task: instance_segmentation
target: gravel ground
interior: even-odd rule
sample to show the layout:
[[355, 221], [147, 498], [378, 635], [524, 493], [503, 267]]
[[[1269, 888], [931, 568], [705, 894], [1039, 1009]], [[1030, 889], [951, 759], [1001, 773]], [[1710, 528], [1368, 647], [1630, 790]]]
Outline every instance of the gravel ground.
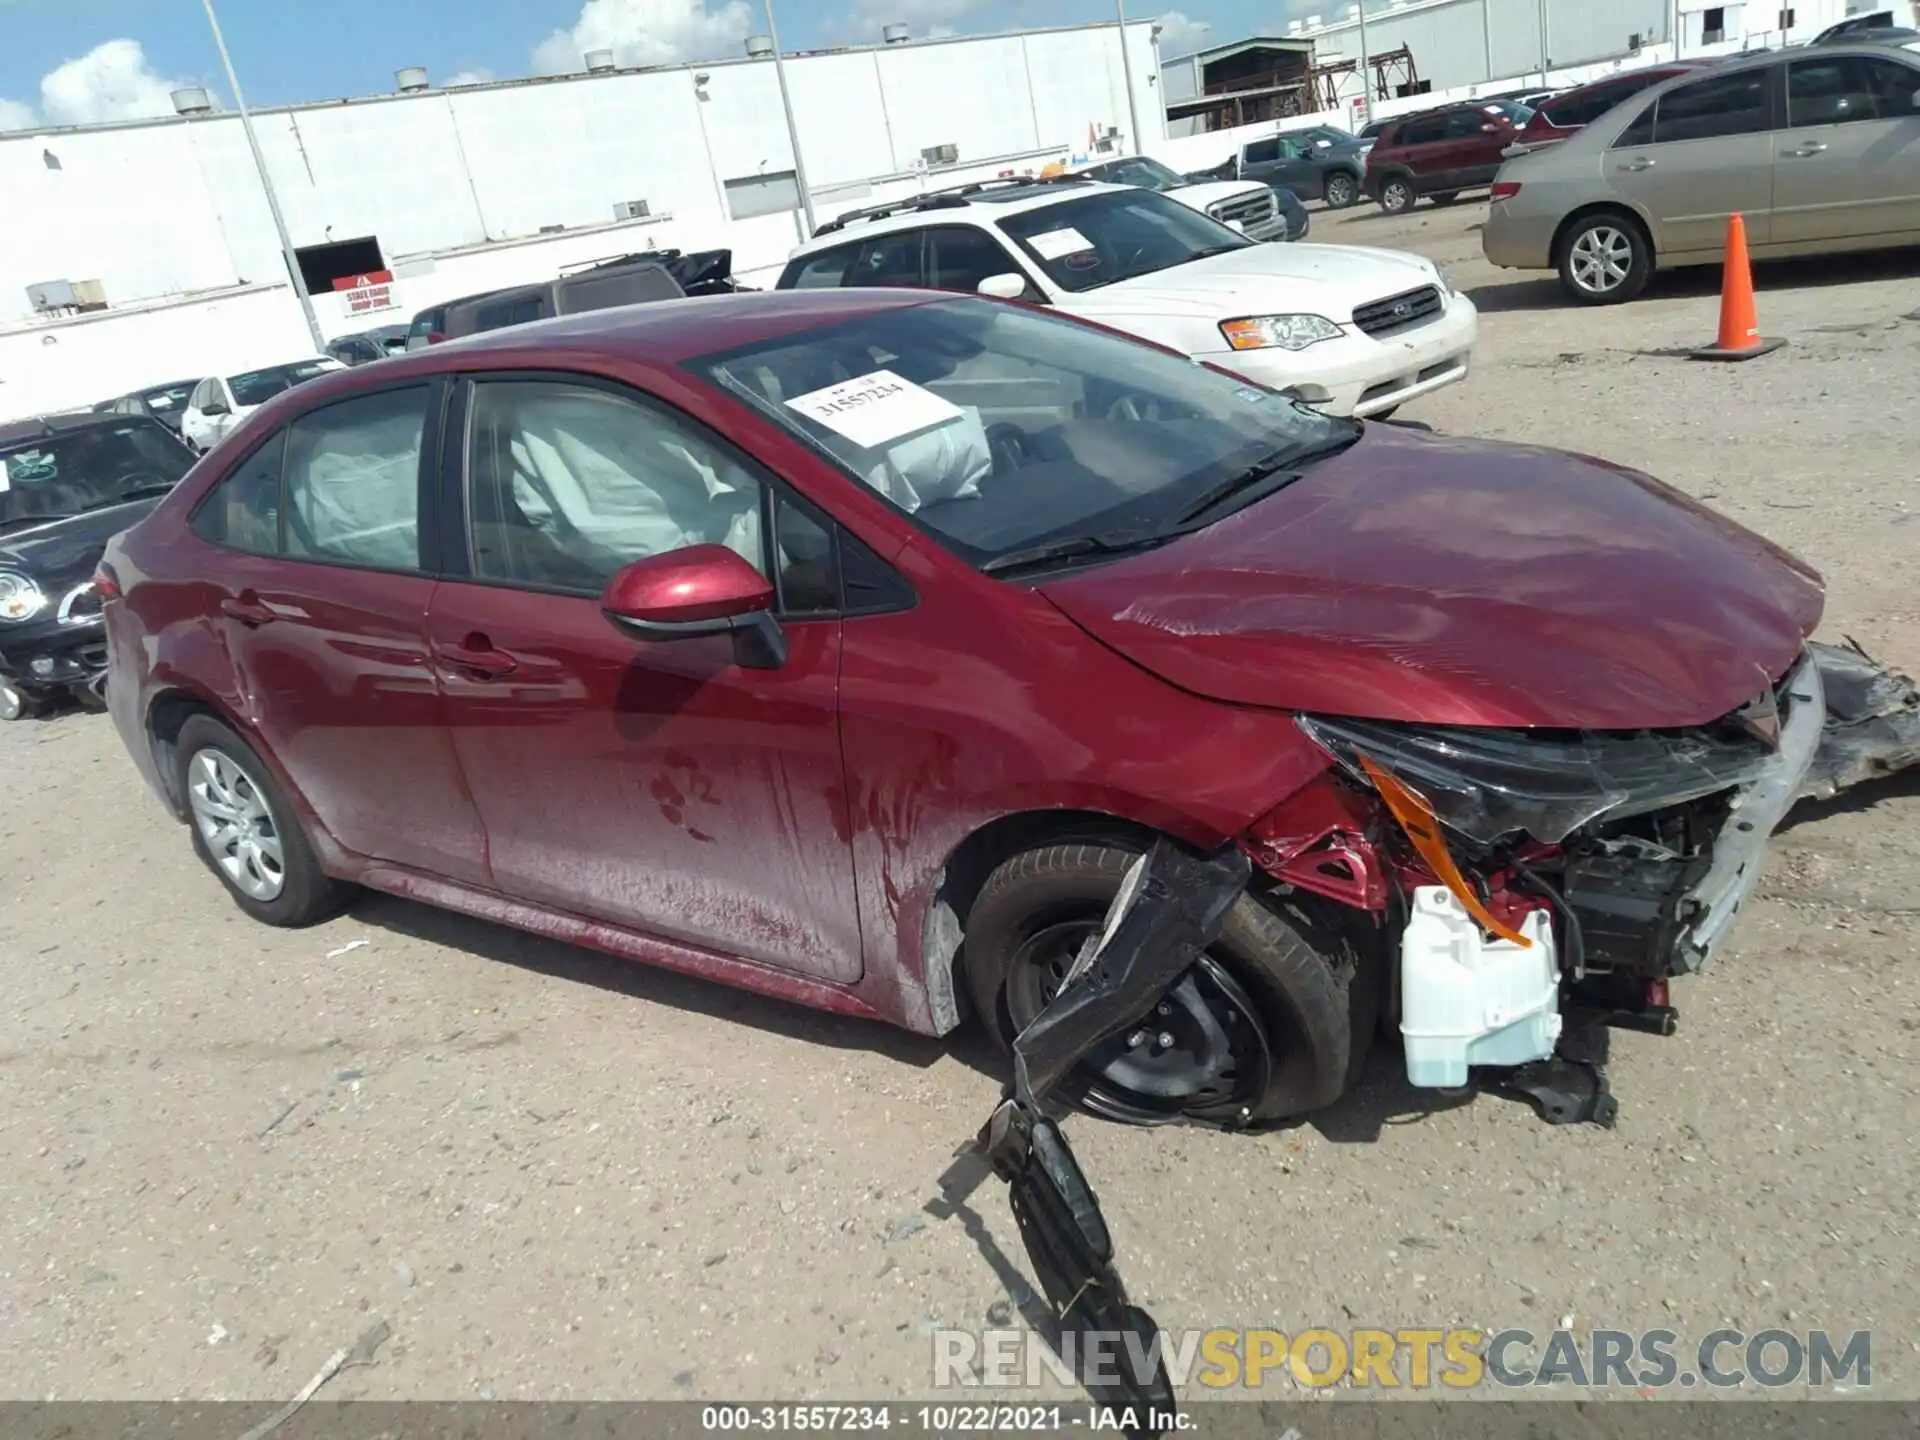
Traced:
[[[136, 778], [106, 719], [72, 713], [0, 732], [0, 977], [0, 1397], [283, 1399], [378, 1317], [393, 1329], [374, 1366], [344, 1371], [327, 1398], [903, 1397], [930, 1394], [933, 1325], [980, 1326], [1021, 1270], [991, 1265], [964, 1222], [926, 1214], [938, 1176], [998, 1093], [977, 1037], [941, 1043], [802, 1011], [379, 897], [312, 932], [273, 932], [239, 916]], [[1920, 1011], [1920, 775], [1797, 813], [1721, 967], [1676, 989], [1681, 1036], [1615, 1038], [1619, 1129], [1548, 1129], [1521, 1106], [1486, 1096], [1428, 1108], [1379, 1055], [1362, 1090], [1312, 1124], [1257, 1138], [1072, 1124], [1076, 1147], [1102, 1195], [1131, 1286], [1167, 1326], [1371, 1326], [1671, 1329], [1694, 1341], [1716, 1328], [1873, 1330], [1873, 1392], [1920, 1397], [1914, 1078]], [[1760, 315], [1790, 348], [1750, 365], [1709, 368], [1660, 354], [1713, 336], [1717, 274], [1665, 277], [1641, 304], [1595, 312], [1564, 308], [1552, 281], [1493, 271], [1479, 257], [1477, 204], [1401, 217], [1315, 212], [1315, 239], [1414, 248], [1447, 262], [1484, 310], [1476, 374], [1405, 412], [1443, 431], [1563, 445], [1647, 468], [1798, 550], [1830, 577], [1826, 636], [1852, 635], [1884, 659], [1920, 672], [1920, 500], [1911, 411], [1920, 371], [1919, 285], [1913, 256], [1762, 269]], [[977, 1234], [1025, 1264], [997, 1185], [979, 1192]]]

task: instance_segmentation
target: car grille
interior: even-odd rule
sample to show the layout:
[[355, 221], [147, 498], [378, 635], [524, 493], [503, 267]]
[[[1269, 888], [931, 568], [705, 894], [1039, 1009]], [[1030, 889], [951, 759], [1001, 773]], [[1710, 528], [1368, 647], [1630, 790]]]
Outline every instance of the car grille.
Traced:
[[1251, 227], [1271, 221], [1276, 214], [1277, 201], [1269, 189], [1259, 193], [1219, 202], [1209, 208], [1208, 215], [1222, 223], [1235, 222]]
[[1391, 333], [1424, 323], [1441, 312], [1442, 302], [1438, 287], [1427, 286], [1355, 307], [1352, 321], [1358, 329], [1372, 337]]

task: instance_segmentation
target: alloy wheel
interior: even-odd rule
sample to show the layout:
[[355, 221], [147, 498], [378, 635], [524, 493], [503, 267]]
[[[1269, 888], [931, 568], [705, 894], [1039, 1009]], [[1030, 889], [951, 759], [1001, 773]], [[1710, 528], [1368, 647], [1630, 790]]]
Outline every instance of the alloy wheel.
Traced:
[[1596, 224], [1582, 231], [1572, 243], [1569, 253], [1569, 268], [1573, 281], [1583, 292], [1597, 296], [1609, 294], [1626, 282], [1634, 262], [1633, 240], [1622, 228], [1606, 224]]
[[188, 768], [188, 799], [194, 822], [215, 863], [235, 887], [254, 901], [269, 902], [279, 897], [287, 882], [280, 828], [256, 780], [231, 756], [211, 746], [194, 753]]
[[1340, 173], [1330, 178], [1327, 184], [1325, 199], [1330, 208], [1345, 208], [1353, 202], [1355, 187], [1351, 177]]

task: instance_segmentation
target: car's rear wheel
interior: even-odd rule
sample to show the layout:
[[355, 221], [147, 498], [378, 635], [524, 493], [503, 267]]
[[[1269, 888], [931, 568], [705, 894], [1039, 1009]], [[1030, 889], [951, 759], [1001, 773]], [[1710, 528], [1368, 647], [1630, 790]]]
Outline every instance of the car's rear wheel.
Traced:
[[1443, 207], [1453, 204], [1458, 198], [1459, 191], [1445, 191], [1431, 193], [1429, 197], [1432, 204]]
[[[1145, 1016], [1096, 1050], [1067, 1084], [1067, 1098], [1091, 1113], [1125, 1123], [1158, 1124], [1186, 1117], [1233, 1125], [1262, 1123], [1323, 1108], [1346, 1090], [1373, 1035], [1378, 997], [1375, 977], [1362, 971], [1353, 948], [1334, 927], [1246, 894], [1237, 902], [1209, 954]], [[1086, 939], [1096, 931], [1138, 850], [1119, 842], [1059, 844], [1014, 855], [992, 873], [968, 915], [965, 947], [967, 976], [974, 1004], [1004, 1051], [1055, 994]]]
[[227, 726], [207, 715], [194, 715], [182, 726], [176, 746], [178, 793], [186, 798], [194, 851], [223, 882], [241, 909], [257, 920], [283, 928], [314, 924], [339, 910], [347, 890], [323, 872], [289, 801], [252, 748]]
[[1356, 178], [1348, 172], [1338, 171], [1328, 176], [1325, 183], [1323, 194], [1326, 205], [1331, 209], [1344, 209], [1354, 204], [1358, 194], [1358, 184]]
[[1390, 214], [1401, 214], [1411, 209], [1415, 203], [1416, 195], [1410, 179], [1404, 176], [1395, 175], [1384, 180], [1379, 188], [1378, 203], [1383, 210]]
[[1615, 212], [1602, 212], [1582, 218], [1562, 237], [1556, 262], [1563, 288], [1583, 305], [1619, 304], [1634, 298], [1644, 290], [1653, 272], [1653, 250], [1645, 233], [1635, 221]]

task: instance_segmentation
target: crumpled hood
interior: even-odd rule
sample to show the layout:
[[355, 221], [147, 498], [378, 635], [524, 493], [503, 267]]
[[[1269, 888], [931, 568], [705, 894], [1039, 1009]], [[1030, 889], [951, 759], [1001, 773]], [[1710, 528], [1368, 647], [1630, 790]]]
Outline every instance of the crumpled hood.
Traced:
[[1703, 725], [1742, 705], [1786, 671], [1823, 612], [1819, 575], [1793, 556], [1642, 473], [1562, 451], [1445, 437], [1376, 424], [1351, 448], [1310, 468], [1300, 480], [1225, 520], [1159, 548], [1042, 583], [1042, 593], [1095, 637], [1178, 687], [1225, 702], [1421, 723], [1626, 729]]
[[1411, 254], [1361, 247], [1295, 243], [1286, 245], [1254, 244], [1071, 296], [1067, 306], [1073, 313], [1107, 321], [1140, 316], [1178, 316], [1212, 321], [1232, 316], [1278, 313], [1316, 313], [1341, 324], [1350, 324], [1354, 307], [1436, 282], [1434, 267]]

